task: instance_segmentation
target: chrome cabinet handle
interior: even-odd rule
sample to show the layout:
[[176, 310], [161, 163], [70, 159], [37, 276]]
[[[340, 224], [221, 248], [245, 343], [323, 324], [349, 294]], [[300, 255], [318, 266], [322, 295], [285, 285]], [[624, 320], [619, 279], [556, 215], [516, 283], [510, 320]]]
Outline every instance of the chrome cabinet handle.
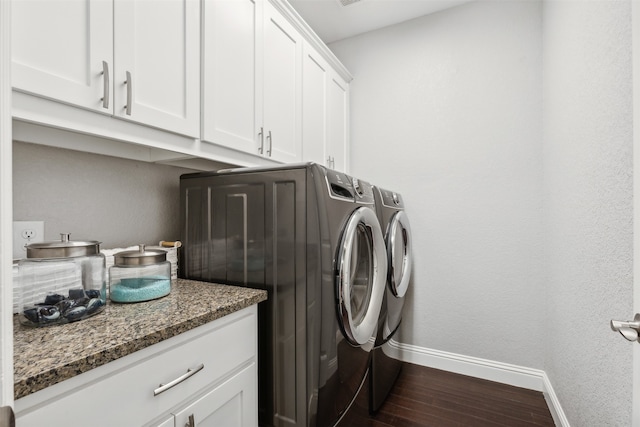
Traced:
[[268, 156], [271, 157], [272, 149], [272, 135], [271, 130], [269, 130], [267, 138], [269, 142], [267, 153]]
[[103, 98], [101, 98], [103, 108], [108, 109], [109, 107], [110, 85], [109, 65], [106, 61], [102, 61], [103, 70], [101, 74], [103, 75]]
[[126, 113], [127, 115], [131, 115], [132, 93], [132, 84], [131, 73], [128, 71], [126, 71], [126, 81], [123, 83], [127, 85], [127, 103], [125, 106]]
[[184, 427], [196, 427], [195, 419], [193, 414], [191, 414], [190, 416], [189, 414], [188, 423], [184, 425], [186, 426]]
[[158, 388], [154, 390], [154, 397], [184, 381], [194, 375], [200, 371], [204, 368], [204, 364], [200, 364], [199, 366], [194, 369], [188, 369], [186, 373], [172, 381], [166, 384], [160, 384]]
[[332, 169], [335, 168], [335, 160], [332, 156], [328, 156], [327, 161], [327, 166]]
[[258, 149], [259, 154], [263, 154], [264, 144], [264, 138], [263, 127], [261, 127], [258, 135], [260, 139], [260, 145]]

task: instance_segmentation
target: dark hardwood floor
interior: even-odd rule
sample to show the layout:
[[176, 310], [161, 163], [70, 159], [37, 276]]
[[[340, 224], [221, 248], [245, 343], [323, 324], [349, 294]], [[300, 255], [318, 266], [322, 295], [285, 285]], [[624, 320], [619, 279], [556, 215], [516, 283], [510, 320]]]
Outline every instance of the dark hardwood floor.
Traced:
[[391, 393], [378, 413], [372, 417], [368, 413], [368, 394], [361, 392], [351, 409], [338, 426], [343, 427], [411, 427], [426, 426], [430, 427], [493, 426], [511, 427], [542, 426], [554, 426], [553, 420], [542, 393], [530, 390], [411, 364], [403, 364], [403, 368]]

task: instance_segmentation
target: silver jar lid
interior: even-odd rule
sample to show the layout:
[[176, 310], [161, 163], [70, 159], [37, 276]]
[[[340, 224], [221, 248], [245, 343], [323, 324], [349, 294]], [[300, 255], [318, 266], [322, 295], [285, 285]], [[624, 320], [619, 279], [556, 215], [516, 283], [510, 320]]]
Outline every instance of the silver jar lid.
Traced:
[[58, 241], [32, 243], [26, 246], [27, 258], [39, 258], [43, 259], [50, 258], [64, 258], [97, 255], [100, 251], [100, 246], [101, 242], [95, 241], [69, 241], [70, 233], [61, 233], [61, 239]]
[[135, 266], [150, 265], [160, 263], [166, 261], [167, 252], [160, 249], [146, 249], [144, 244], [139, 244], [139, 249], [137, 250], [124, 251], [114, 254], [114, 264], [120, 266]]

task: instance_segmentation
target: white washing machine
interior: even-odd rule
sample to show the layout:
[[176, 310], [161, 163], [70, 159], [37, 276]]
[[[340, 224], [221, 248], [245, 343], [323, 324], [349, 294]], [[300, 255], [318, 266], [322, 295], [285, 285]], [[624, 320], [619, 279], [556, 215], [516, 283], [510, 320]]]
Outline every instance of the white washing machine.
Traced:
[[183, 175], [181, 179], [182, 236], [181, 276], [185, 278], [265, 289], [269, 299], [258, 306], [258, 378], [259, 422], [261, 426], [332, 427], [346, 414], [366, 379], [385, 287], [387, 262], [383, 235], [375, 209], [373, 186], [315, 164], [300, 164], [269, 168], [239, 169]]
[[408, 218], [404, 210], [404, 204], [400, 194], [392, 191], [374, 187], [377, 213], [385, 238], [387, 262], [387, 273], [386, 288], [378, 324], [378, 329], [374, 348], [371, 354], [371, 360], [369, 376], [369, 409], [371, 413], [377, 412], [390, 392], [401, 370], [402, 362], [390, 356], [389, 341], [393, 338], [398, 339], [398, 333], [401, 322], [405, 296], [411, 280], [411, 268], [412, 264], [411, 243], [412, 238]]

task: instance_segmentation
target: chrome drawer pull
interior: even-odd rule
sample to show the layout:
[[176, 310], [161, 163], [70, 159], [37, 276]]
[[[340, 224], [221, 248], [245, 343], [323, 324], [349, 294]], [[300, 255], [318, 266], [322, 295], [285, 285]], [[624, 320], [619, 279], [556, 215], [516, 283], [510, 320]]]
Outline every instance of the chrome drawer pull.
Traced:
[[191, 377], [204, 368], [204, 364], [200, 364], [199, 366], [194, 369], [188, 369], [186, 373], [172, 381], [166, 384], [160, 384], [158, 388], [154, 390], [154, 397], [165, 391], [173, 387]]
[[103, 108], [107, 109], [109, 108], [110, 84], [109, 66], [106, 61], [102, 61], [103, 69], [102, 73], [103, 77], [103, 98], [101, 99], [103, 103]]
[[132, 82], [131, 73], [128, 71], [126, 71], [126, 81], [123, 83], [127, 85], [127, 103], [125, 106], [125, 110], [126, 114], [130, 116], [131, 115], [132, 103]]

